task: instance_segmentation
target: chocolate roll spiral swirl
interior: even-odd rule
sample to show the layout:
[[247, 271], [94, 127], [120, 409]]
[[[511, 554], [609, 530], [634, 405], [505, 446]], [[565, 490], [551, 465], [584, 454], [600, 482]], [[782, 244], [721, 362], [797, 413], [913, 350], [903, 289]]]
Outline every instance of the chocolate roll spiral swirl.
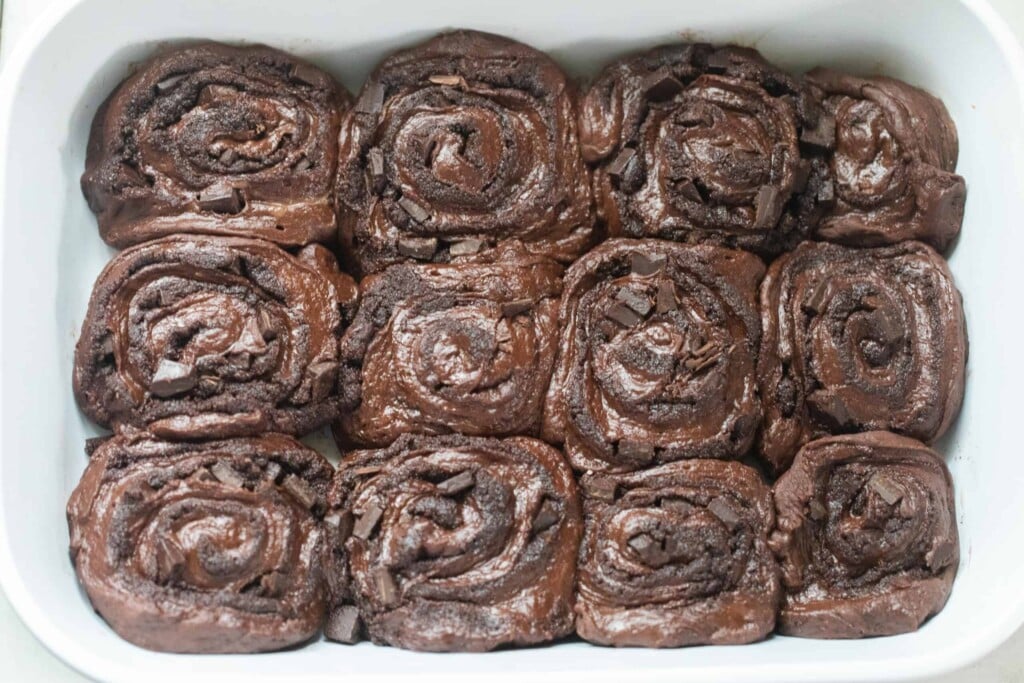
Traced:
[[520, 240], [530, 250], [568, 263], [592, 242], [592, 217], [589, 177], [579, 153], [576, 128], [575, 89], [552, 59], [525, 45], [498, 36], [470, 31], [446, 33], [388, 58], [373, 72], [342, 127], [338, 194], [342, 241], [361, 273], [372, 273], [403, 260], [442, 262], [460, 254], [484, 251], [505, 240]]
[[754, 469], [735, 462], [698, 460], [671, 463], [641, 472], [624, 475], [587, 475], [583, 477], [585, 533], [580, 552], [577, 604], [577, 633], [586, 640], [606, 646], [676, 647], [703, 644], [742, 644], [762, 639], [773, 630], [780, 593], [779, 571], [766, 539], [775, 522], [770, 492]]
[[805, 158], [800, 147], [817, 134], [821, 109], [811, 91], [799, 80], [772, 66], [754, 50], [730, 46], [717, 49], [705, 43], [663, 46], [610, 64], [584, 96], [580, 109], [580, 138], [585, 160], [595, 166], [594, 186], [599, 216], [611, 234], [710, 243], [774, 253], [792, 245], [806, 233], [820, 211], [817, 207], [825, 167], [814, 152]]
[[363, 280], [363, 304], [342, 340], [340, 383], [345, 405], [336, 429], [339, 442], [385, 447], [403, 433], [447, 434], [454, 433], [483, 436], [534, 435], [539, 431], [544, 399], [555, 360], [562, 267], [552, 261], [524, 253], [521, 249], [501, 248], [494, 259], [456, 264], [400, 264]]
[[925, 619], [941, 610], [947, 600], [959, 563], [959, 547], [951, 476], [939, 455], [919, 442], [883, 431], [823, 438], [803, 446], [790, 469], [775, 483], [774, 494], [778, 522], [770, 542], [781, 563], [785, 593], [778, 629], [788, 635], [818, 638], [854, 638], [896, 634], [916, 630]]
[[74, 390], [80, 407], [96, 423], [119, 430], [125, 427], [144, 428], [163, 438], [212, 438], [255, 434], [270, 430], [299, 435], [330, 422], [338, 414], [338, 344], [345, 317], [356, 302], [357, 290], [352, 279], [338, 271], [333, 255], [320, 245], [308, 245], [295, 257], [269, 242], [244, 238], [195, 236], [164, 238], [124, 250], [113, 258], [97, 279], [75, 353]]
[[352, 100], [327, 74], [308, 63], [263, 45], [241, 48], [205, 43], [155, 56], [120, 84], [98, 111], [91, 131], [82, 188], [92, 210], [98, 216], [101, 237], [112, 246], [123, 247], [170, 234], [195, 233], [257, 237], [292, 246], [335, 239], [336, 223], [333, 205], [333, 184], [337, 166], [337, 139], [341, 116]]
[[260, 437], [197, 443], [169, 443], [140, 432], [115, 436], [99, 446], [67, 505], [71, 552], [77, 575], [95, 609], [121, 637], [144, 648], [169, 652], [204, 653], [258, 652], [283, 648], [308, 640], [320, 629], [325, 611], [325, 589], [321, 572], [325, 548], [322, 517], [333, 469], [323, 457], [288, 436], [269, 434]]
[[755, 292], [765, 267], [753, 254], [707, 245], [682, 245], [666, 241], [614, 239], [599, 246], [568, 268], [560, 314], [562, 333], [559, 356], [546, 402], [543, 432], [545, 440], [563, 444], [575, 469], [622, 472], [683, 458], [730, 458], [742, 456], [751, 446], [761, 416], [754, 375], [760, 333]]
[[525, 645], [549, 641], [573, 632], [573, 585], [582, 525], [576, 484], [560, 453], [542, 442], [524, 436], [501, 440], [456, 435], [439, 437], [405, 435], [385, 450], [349, 453], [339, 468], [331, 494], [335, 562], [331, 568], [335, 607], [329, 623], [348, 627], [328, 630], [328, 636], [345, 641], [357, 640], [359, 629], [352, 606], [353, 600], [366, 631], [374, 642], [415, 650], [438, 651], [483, 651], [507, 644]]
[[878, 246], [912, 239], [923, 241], [944, 252], [960, 232], [966, 195], [965, 180], [954, 173], [958, 154], [957, 129], [941, 101], [925, 92], [895, 79], [883, 77], [861, 78], [821, 68], [812, 70], [806, 77], [825, 93], [824, 107], [834, 121], [835, 147], [829, 162], [835, 190], [835, 203], [816, 229], [819, 237], [858, 246]]
[[765, 418], [760, 444], [761, 455], [778, 473], [787, 467], [801, 444], [828, 434], [876, 430], [894, 431], [929, 443], [942, 436], [957, 414], [963, 397], [968, 346], [961, 300], [945, 261], [931, 247], [915, 242], [872, 249], [857, 249], [809, 241], [773, 263], [761, 287], [763, 337], [758, 373]]

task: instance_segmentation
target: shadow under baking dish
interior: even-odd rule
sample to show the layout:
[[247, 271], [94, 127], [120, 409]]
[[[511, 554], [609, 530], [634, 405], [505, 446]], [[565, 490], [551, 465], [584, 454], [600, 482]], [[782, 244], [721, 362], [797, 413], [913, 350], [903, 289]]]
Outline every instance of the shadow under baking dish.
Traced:
[[[0, 375], [0, 581], [23, 620], [50, 649], [83, 672], [104, 680], [191, 680], [435, 679], [544, 680], [788, 681], [899, 680], [950, 669], [989, 652], [1024, 620], [1024, 551], [1017, 539], [1024, 522], [1024, 469], [1017, 461], [1015, 393], [1024, 376], [1013, 346], [1024, 317], [1016, 283], [1016, 256], [1024, 246], [1018, 207], [1024, 172], [1015, 154], [1022, 142], [1021, 52], [986, 5], [952, 0], [863, 0], [852, 2], [793, 0], [709, 3], [692, 0], [634, 0], [630, 2], [521, 0], [505, 8], [467, 0], [373, 2], [320, 0], [182, 0], [174, 4], [152, 0], [83, 0], [56, 7], [24, 40], [0, 81], [0, 176], [2, 224]], [[130, 67], [160, 43], [198, 37], [264, 42], [316, 61], [354, 90], [377, 61], [391, 50], [452, 26], [500, 32], [548, 51], [574, 75], [585, 76], [624, 51], [661, 42], [696, 38], [753, 45], [782, 66], [797, 70], [820, 64], [864, 72], [881, 71], [927, 88], [943, 99], [960, 129], [960, 172], [970, 184], [963, 236], [949, 260], [965, 299], [971, 343], [967, 397], [957, 426], [941, 445], [956, 482], [962, 549], [960, 575], [946, 609], [915, 634], [860, 641], [817, 641], [775, 637], [756, 645], [663, 651], [598, 648], [573, 640], [549, 646], [476, 655], [430, 655], [362, 645], [348, 647], [322, 642], [275, 654], [240, 656], [187, 656], [150, 653], [120, 640], [92, 611], [79, 589], [68, 559], [64, 504], [85, 465], [84, 439], [97, 433], [75, 407], [70, 388], [72, 352], [93, 280], [113, 252], [101, 240], [78, 186], [88, 128], [97, 106]]]

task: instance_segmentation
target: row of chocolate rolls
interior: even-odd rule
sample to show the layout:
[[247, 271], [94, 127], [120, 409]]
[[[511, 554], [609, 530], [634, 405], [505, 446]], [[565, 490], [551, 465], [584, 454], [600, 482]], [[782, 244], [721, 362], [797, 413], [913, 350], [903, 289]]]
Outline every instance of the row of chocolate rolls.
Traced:
[[919, 442], [884, 432], [828, 437], [806, 444], [771, 490], [748, 465], [720, 460], [683, 460], [628, 474], [584, 475], [582, 504], [572, 472], [556, 449], [530, 437], [404, 436], [385, 449], [350, 452], [336, 472], [321, 455], [284, 434], [175, 444], [141, 432], [113, 437], [98, 446], [68, 505], [72, 555], [84, 588], [97, 611], [122, 637], [145, 648], [175, 652], [256, 652], [306, 643], [322, 629], [330, 639], [351, 643], [366, 637], [377, 643], [425, 651], [476, 651], [546, 642], [574, 633], [595, 644], [656, 647], [748, 643], [778, 632], [803, 637], [848, 638], [913, 631], [948, 599], [959, 556], [951, 479], [939, 455]]
[[270, 48], [202, 44], [165, 53], [145, 63], [113, 92], [94, 118], [82, 186], [107, 242], [119, 248], [169, 234], [192, 233], [259, 237], [290, 247], [337, 240], [351, 270], [363, 276], [403, 261], [445, 262], [516, 240], [528, 250], [568, 264], [605, 235], [659, 238], [746, 248], [770, 257], [809, 237], [868, 247], [916, 239], [945, 251], [959, 231], [965, 199], [965, 181], [956, 175], [957, 131], [940, 100], [891, 77], [859, 78], [818, 68], [799, 78], [768, 63], [755, 50], [695, 43], [660, 47], [613, 62], [582, 92], [547, 55], [508, 38], [459, 30], [392, 54], [374, 70], [354, 100], [328, 75], [310, 64]]

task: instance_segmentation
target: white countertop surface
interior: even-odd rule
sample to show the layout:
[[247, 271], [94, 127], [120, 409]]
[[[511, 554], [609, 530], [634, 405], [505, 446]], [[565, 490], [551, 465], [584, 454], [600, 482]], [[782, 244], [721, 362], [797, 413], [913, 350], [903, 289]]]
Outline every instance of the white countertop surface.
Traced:
[[[38, 682], [81, 683], [88, 680], [67, 666], [47, 651], [22, 624], [0, 590], [0, 681], [15, 683], [26, 681]], [[993, 653], [981, 661], [961, 671], [937, 678], [929, 679], [927, 683], [951, 683], [965, 681], [984, 683], [1024, 683], [1024, 628]], [[0, 26], [0, 67], [13, 45], [17, 43], [27, 26], [55, 0], [0, 0], [2, 4], [2, 22]], [[1020, 41], [1024, 43], [1024, 0], [989, 0], [1007, 21]]]

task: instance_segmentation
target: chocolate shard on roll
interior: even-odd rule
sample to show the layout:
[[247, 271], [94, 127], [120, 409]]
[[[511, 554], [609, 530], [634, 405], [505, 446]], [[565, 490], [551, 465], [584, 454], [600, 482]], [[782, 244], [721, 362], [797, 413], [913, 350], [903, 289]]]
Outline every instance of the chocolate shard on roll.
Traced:
[[686, 245], [657, 240], [613, 239], [596, 248], [568, 268], [560, 313], [561, 339], [557, 363], [546, 400], [543, 430], [544, 439], [563, 444], [575, 469], [622, 472], [685, 458], [739, 458], [751, 447], [761, 415], [755, 380], [755, 362], [760, 336], [756, 292], [765, 267], [753, 254], [707, 245]]
[[593, 643], [618, 646], [673, 647], [704, 644], [741, 644], [760, 640], [772, 631], [780, 595], [779, 571], [766, 539], [775, 522], [770, 492], [755, 470], [739, 463], [711, 460], [696, 460], [671, 463], [640, 472], [623, 475], [588, 474], [582, 478], [585, 530], [579, 558], [578, 596], [576, 606], [578, 635]]
[[327, 569], [334, 607], [328, 620], [341, 624], [335, 639], [350, 643], [359, 637], [359, 629], [351, 627], [354, 603], [366, 634], [376, 643], [423, 651], [486, 651], [502, 645], [534, 645], [567, 635], [573, 631], [573, 582], [582, 526], [576, 484], [559, 451], [528, 436], [500, 439], [459, 436], [430, 437], [405, 435], [385, 450], [352, 452], [344, 458], [331, 491], [328, 517], [340, 520], [332, 537], [333, 559]]
[[926, 242], [944, 252], [960, 231], [967, 189], [963, 178], [954, 173], [959, 152], [956, 128], [940, 99], [896, 79], [880, 77], [861, 78], [818, 67], [807, 74], [808, 80], [824, 92], [824, 107], [834, 121], [835, 142], [830, 161], [830, 175], [834, 183], [834, 203], [817, 228], [817, 237], [858, 246], [875, 246], [913, 239]]
[[333, 184], [337, 166], [337, 140], [342, 112], [350, 105], [351, 97], [324, 72], [302, 60], [264, 46], [232, 47], [211, 42], [157, 54], [122, 82], [98, 110], [91, 131], [82, 188], [92, 210], [97, 214], [102, 238], [112, 246], [123, 247], [171, 234], [190, 233], [257, 237], [290, 246], [335, 239], [336, 222], [333, 204]]
[[124, 250], [113, 258], [96, 281], [75, 353], [74, 390], [80, 407], [91, 419], [105, 427], [146, 429], [167, 439], [223, 438], [273, 431], [302, 434], [332, 421], [338, 414], [338, 340], [358, 294], [353, 280], [338, 271], [333, 255], [321, 245], [309, 245], [294, 256], [267, 241], [235, 237], [185, 236], [159, 239]]
[[323, 457], [288, 436], [269, 434], [254, 438], [194, 443], [172, 443], [139, 432], [112, 437], [97, 448], [67, 506], [72, 559], [80, 581], [94, 608], [122, 638], [150, 650], [187, 653], [243, 653], [275, 650], [302, 643], [316, 634], [324, 618], [326, 589], [322, 581], [323, 554], [326, 550], [322, 518], [333, 469]]
[[363, 303], [342, 340], [340, 382], [345, 406], [335, 430], [341, 444], [386, 446], [403, 433], [459, 433], [483, 436], [534, 435], [539, 431], [544, 397], [555, 360], [559, 297], [562, 287], [562, 268], [556, 263], [509, 246], [471, 263], [429, 264], [399, 264], [363, 280]]
[[342, 244], [359, 272], [368, 275], [400, 261], [446, 262], [455, 256], [487, 250], [504, 241], [519, 240], [531, 251], [569, 263], [593, 241], [589, 176], [580, 155], [576, 126], [576, 91], [556, 63], [546, 55], [523, 44], [494, 35], [470, 31], [454, 31], [391, 55], [372, 73], [342, 126], [338, 194]]
[[963, 395], [968, 345], [960, 295], [945, 261], [932, 248], [917, 242], [870, 249], [856, 249], [832, 244], [807, 242], [772, 263], [761, 289], [763, 336], [757, 372], [765, 418], [760, 440], [760, 454], [778, 473], [787, 467], [802, 443], [830, 434], [877, 430], [893, 431], [930, 443], [944, 433], [959, 411]]
[[898, 634], [916, 630], [925, 619], [941, 610], [947, 600], [960, 559], [951, 476], [939, 455], [918, 441], [885, 432], [828, 437], [804, 445], [790, 468], [774, 485], [777, 525], [770, 542], [781, 564], [785, 593], [778, 629], [788, 635], [817, 638], [855, 638]]
[[651, 237], [745, 248], [769, 255], [790, 247], [803, 237], [822, 213], [820, 196], [827, 170], [822, 150], [801, 143], [807, 137], [826, 139], [829, 128], [814, 92], [798, 79], [773, 66], [753, 49], [730, 46], [717, 48], [706, 44], [680, 44], [659, 47], [615, 62], [606, 67], [587, 92], [580, 106], [580, 140], [585, 160], [594, 167], [594, 184], [598, 214], [612, 236]]

